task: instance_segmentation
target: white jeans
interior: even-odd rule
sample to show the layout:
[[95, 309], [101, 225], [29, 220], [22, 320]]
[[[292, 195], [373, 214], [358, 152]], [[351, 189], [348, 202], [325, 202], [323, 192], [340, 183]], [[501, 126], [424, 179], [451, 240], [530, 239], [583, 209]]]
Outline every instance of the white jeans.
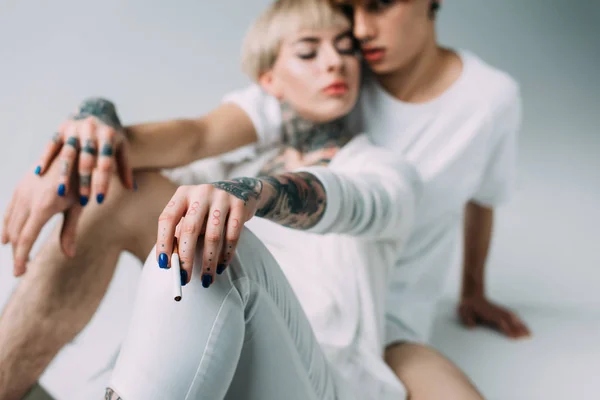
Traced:
[[130, 328], [109, 385], [126, 400], [175, 400], [194, 399], [295, 400], [354, 399], [356, 395], [327, 360], [315, 337], [308, 320], [278, 264], [265, 247], [251, 231], [245, 229], [241, 235], [236, 254], [225, 273], [217, 277], [208, 290], [202, 287], [200, 278], [201, 246], [198, 246], [192, 280], [183, 289], [182, 302], [173, 301], [171, 270], [161, 270], [157, 265], [153, 249], [144, 267]]

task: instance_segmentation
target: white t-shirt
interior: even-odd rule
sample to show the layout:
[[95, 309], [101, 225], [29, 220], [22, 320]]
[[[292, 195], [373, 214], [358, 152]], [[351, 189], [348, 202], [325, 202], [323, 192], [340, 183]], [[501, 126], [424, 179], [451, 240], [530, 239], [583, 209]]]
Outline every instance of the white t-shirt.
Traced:
[[[349, 117], [357, 130], [364, 132], [374, 144], [391, 150], [400, 158], [414, 163], [424, 182], [423, 194], [418, 205], [414, 228], [393, 269], [388, 290], [385, 344], [405, 340], [426, 343], [429, 337], [437, 301], [452, 263], [458, 261], [459, 242], [465, 204], [471, 200], [483, 205], [493, 207], [505, 201], [513, 187], [516, 159], [516, 142], [521, 120], [521, 104], [519, 88], [516, 82], [507, 74], [492, 67], [470, 52], [459, 51], [464, 66], [461, 76], [444, 94], [430, 102], [419, 104], [401, 102], [390, 95], [369, 75], [365, 76], [358, 103]], [[281, 115], [278, 101], [264, 92], [255, 84], [226, 96], [223, 101], [233, 102], [245, 110], [255, 125], [259, 138], [258, 142], [228, 154], [225, 159], [234, 162], [258, 156], [281, 143]], [[379, 263], [383, 260], [371, 259], [364, 262]]]
[[[403, 247], [412, 229], [416, 204], [422, 188], [422, 182], [415, 167], [393, 154], [373, 145], [364, 134], [356, 137], [338, 151], [327, 167], [308, 167], [297, 170], [309, 172], [317, 177], [323, 185], [327, 194], [327, 205], [321, 220], [309, 230], [298, 230], [287, 228], [262, 218], [253, 218], [245, 224], [268, 248], [280, 265], [309, 320], [318, 341], [331, 363], [345, 379], [361, 383], [360, 390], [363, 395], [356, 398], [399, 399], [405, 395], [405, 389], [383, 360], [385, 333], [385, 304], [389, 274], [396, 260], [398, 249]], [[267, 157], [254, 158], [236, 165], [230, 176], [255, 176]]]

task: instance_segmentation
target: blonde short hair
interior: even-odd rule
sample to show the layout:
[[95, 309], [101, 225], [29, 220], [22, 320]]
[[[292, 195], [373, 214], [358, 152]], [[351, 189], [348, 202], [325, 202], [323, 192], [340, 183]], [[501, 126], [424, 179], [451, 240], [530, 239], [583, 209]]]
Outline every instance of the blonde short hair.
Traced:
[[271, 69], [275, 63], [279, 53], [281, 42], [285, 36], [295, 33], [303, 29], [320, 29], [346, 25], [350, 26], [350, 21], [340, 10], [333, 7], [329, 1], [325, 0], [275, 0], [273, 4], [256, 20], [247, 33], [242, 46], [242, 70], [257, 82], [261, 75]]

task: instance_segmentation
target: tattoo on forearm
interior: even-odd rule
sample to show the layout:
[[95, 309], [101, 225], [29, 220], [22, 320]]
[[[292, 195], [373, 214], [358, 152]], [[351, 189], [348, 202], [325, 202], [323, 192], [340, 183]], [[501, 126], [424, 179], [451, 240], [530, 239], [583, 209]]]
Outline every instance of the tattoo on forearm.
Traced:
[[105, 99], [99, 98], [91, 98], [84, 101], [79, 107], [77, 115], [72, 118], [76, 120], [84, 119], [90, 116], [94, 116], [107, 125], [117, 130], [122, 130], [123, 127], [116, 111], [115, 105], [111, 102]]
[[220, 181], [211, 184], [217, 188], [225, 191], [244, 201], [245, 205], [250, 198], [258, 199], [258, 198], [262, 192], [262, 183], [259, 179], [242, 177], [244, 178], [237, 178], [227, 181]]
[[123, 400], [123, 398], [118, 395], [113, 389], [109, 388], [107, 388], [105, 394], [105, 399], [103, 400]]
[[266, 218], [285, 226], [297, 229], [308, 229], [316, 225], [321, 218], [326, 208], [326, 195], [325, 190], [321, 183], [316, 177], [309, 173], [291, 173], [279, 175], [271, 177], [265, 177], [259, 178], [267, 184], [271, 185], [275, 190], [276, 195], [271, 198], [266, 205], [257, 211], [256, 216]]

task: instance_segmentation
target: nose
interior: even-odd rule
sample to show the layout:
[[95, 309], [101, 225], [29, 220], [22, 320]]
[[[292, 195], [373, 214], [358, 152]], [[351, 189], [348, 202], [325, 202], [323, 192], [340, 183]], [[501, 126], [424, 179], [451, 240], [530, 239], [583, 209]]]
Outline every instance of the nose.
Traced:
[[361, 43], [368, 42], [376, 36], [376, 28], [371, 17], [368, 12], [361, 7], [356, 7], [354, 11], [354, 26], [353, 31], [355, 36]]
[[344, 61], [338, 50], [333, 46], [327, 46], [323, 59], [324, 66], [326, 71], [329, 72], [339, 71], [343, 70]]

